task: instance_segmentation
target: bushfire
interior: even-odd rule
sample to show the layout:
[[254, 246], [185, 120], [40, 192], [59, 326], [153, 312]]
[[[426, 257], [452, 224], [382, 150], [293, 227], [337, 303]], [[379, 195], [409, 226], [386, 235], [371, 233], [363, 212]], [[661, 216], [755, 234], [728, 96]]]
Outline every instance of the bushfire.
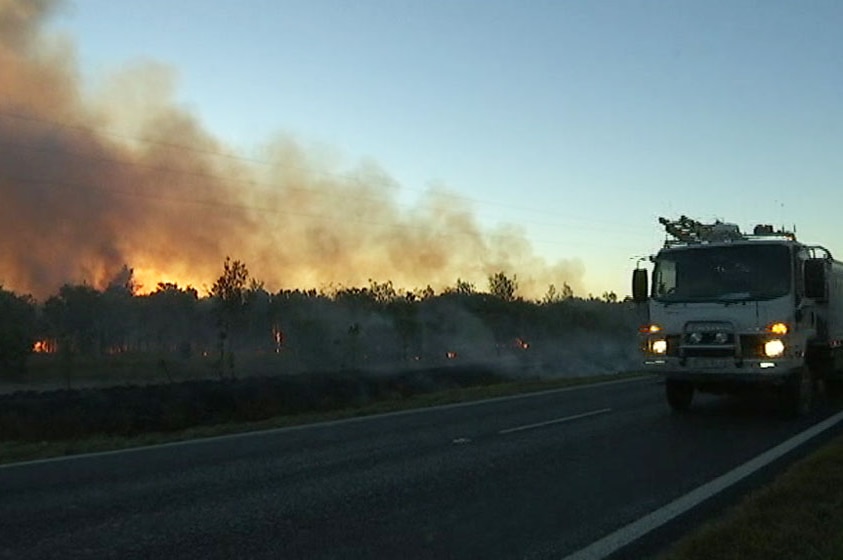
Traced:
[[57, 345], [55, 340], [49, 339], [44, 339], [36, 341], [33, 345], [32, 353], [55, 353], [57, 349]]

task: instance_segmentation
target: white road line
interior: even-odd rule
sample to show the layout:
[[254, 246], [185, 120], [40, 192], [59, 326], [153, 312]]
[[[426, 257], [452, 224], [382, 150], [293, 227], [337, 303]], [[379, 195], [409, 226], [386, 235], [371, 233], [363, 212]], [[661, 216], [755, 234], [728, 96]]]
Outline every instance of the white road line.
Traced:
[[657, 510], [631, 523], [570, 555], [566, 556], [563, 560], [601, 560], [650, 532], [658, 528], [703, 502], [763, 468], [813, 438], [843, 421], [843, 412], [840, 412], [798, 434], [723, 475], [699, 487]]
[[502, 435], [536, 428], [543, 427], [549, 425], [567, 422], [582, 418], [610, 412], [612, 408], [607, 408], [570, 416], [551, 420], [533, 424], [526, 425], [500, 430], [498, 433]]

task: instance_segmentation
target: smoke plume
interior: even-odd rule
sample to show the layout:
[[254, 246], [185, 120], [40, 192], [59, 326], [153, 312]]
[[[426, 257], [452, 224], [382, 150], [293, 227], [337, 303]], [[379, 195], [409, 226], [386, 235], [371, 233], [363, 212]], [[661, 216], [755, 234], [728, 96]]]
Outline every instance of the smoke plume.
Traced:
[[0, 0], [0, 267], [0, 282], [6, 288], [43, 298], [67, 282], [103, 287], [128, 264], [146, 292], [162, 280], [205, 288], [219, 275], [225, 255], [246, 263], [253, 276], [263, 281], [267, 289], [365, 285], [370, 278], [404, 288], [452, 286], [458, 277], [485, 289], [488, 275], [499, 270], [518, 275], [521, 295], [538, 298], [551, 283], [581, 289], [582, 265], [576, 260], [549, 264], [537, 256], [518, 227], [481, 228], [468, 205], [442, 191], [431, 190], [410, 208], [397, 204], [397, 184], [376, 165], [363, 163], [351, 170], [338, 169], [287, 137], [269, 141], [257, 161], [229, 155], [233, 151], [207, 132], [191, 113], [174, 102], [174, 71], [156, 63], [140, 63], [112, 78], [94, 95], [79, 78], [71, 42], [46, 32], [43, 25], [57, 4], [49, 0]]

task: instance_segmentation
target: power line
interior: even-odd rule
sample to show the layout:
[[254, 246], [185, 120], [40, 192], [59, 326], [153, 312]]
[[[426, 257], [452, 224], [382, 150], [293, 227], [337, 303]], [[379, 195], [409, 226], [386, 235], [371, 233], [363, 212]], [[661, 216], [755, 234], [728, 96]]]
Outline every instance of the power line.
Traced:
[[[291, 216], [333, 223], [337, 220], [336, 215], [309, 213], [217, 200], [154, 195], [133, 190], [121, 189], [94, 184], [63, 180], [16, 177], [0, 172], [0, 181], [6, 181], [20, 184], [41, 185], [48, 187], [61, 187], [71, 189], [87, 189], [111, 196], [137, 198], [149, 200], [163, 204], [187, 204], [227, 210], [240, 210], [284, 216]], [[477, 237], [483, 245], [511, 235], [506, 233], [499, 233], [477, 230], [472, 231], [443, 233], [436, 231], [435, 226], [427, 227], [396, 223], [386, 223], [377, 221], [356, 219], [352, 217], [344, 216], [343, 221], [362, 225], [402, 231], [415, 231], [425, 234], [429, 234], [438, 239], [460, 237]], [[555, 240], [535, 239], [525, 235], [521, 238], [533, 244], [540, 244], [560, 246], [570, 246], [570, 243]], [[579, 241], [578, 246], [593, 246], [606, 247], [608, 244], [583, 243]]]
[[[47, 148], [40, 145], [6, 141], [0, 140], [0, 146], [3, 145], [41, 153], [57, 154], [89, 161], [146, 169], [164, 174], [181, 175], [211, 180], [221, 184], [239, 183], [273, 192], [280, 185], [272, 183], [261, 183], [251, 180], [231, 178], [204, 172], [194, 171], [108, 157], [52, 147]], [[282, 188], [286, 191], [292, 191], [306, 192], [322, 196], [332, 196], [336, 193], [325, 192], [317, 188], [296, 186], [285, 183]], [[384, 204], [388, 203], [397, 208], [408, 209], [408, 205], [399, 204], [388, 198], [355, 194], [351, 198], [362, 200], [367, 200]], [[210, 204], [206, 201], [171, 197], [170, 202], [192, 203], [215, 206], [220, 204]], [[233, 203], [225, 203], [232, 207], [255, 211], [274, 211], [270, 209]], [[558, 227], [565, 222], [548, 223], [533, 222], [527, 224], [534, 227]], [[50, 181], [19, 177], [7, 179], [22, 182], [48, 183]], [[611, 229], [594, 226], [584, 226], [578, 225], [576, 229], [588, 229], [604, 232]], [[122, 193], [127, 196], [140, 196], [136, 191], [117, 191], [112, 186], [111, 191], [116, 194]], [[534, 242], [545, 244], [559, 244], [559, 242], [530, 239]], [[87, 184], [77, 183], [77, 187], [84, 188]], [[287, 214], [305, 215], [287, 211]]]
[[[351, 174], [331, 172], [287, 164], [280, 165], [275, 162], [180, 144], [156, 139], [137, 137], [118, 133], [98, 127], [61, 122], [23, 114], [0, 111], [0, 117], [31, 122], [130, 141], [163, 146], [171, 149], [182, 150], [208, 156], [215, 156], [242, 162], [272, 167], [282, 167], [313, 175], [320, 175], [337, 179], [363, 184], [359, 177]], [[512, 210], [519, 210], [537, 214], [552, 215], [558, 218], [563, 216], [567, 221], [591, 224], [603, 224], [615, 229], [643, 232], [650, 229], [642, 226], [619, 224], [614, 221], [577, 217], [562, 214], [556, 211], [523, 206], [514, 206], [504, 202], [474, 198], [442, 191], [439, 196], [485, 205], [497, 206]], [[85, 157], [93, 160], [142, 167], [163, 172], [188, 175], [228, 182], [236, 182], [264, 188], [277, 186], [257, 183], [252, 181], [165, 167], [82, 154], [64, 150], [63, 153], [77, 157]], [[315, 189], [285, 185], [285, 188], [324, 194]], [[49, 153], [56, 150], [18, 144], [21, 147]], [[402, 190], [428, 194], [428, 190], [416, 189], [400, 186]], [[597, 231], [610, 231], [606, 228], [590, 227]], [[577, 229], [589, 229], [589, 226], [577, 225]], [[365, 197], [374, 200], [385, 200], [377, 197]], [[529, 225], [539, 225], [533, 221]]]

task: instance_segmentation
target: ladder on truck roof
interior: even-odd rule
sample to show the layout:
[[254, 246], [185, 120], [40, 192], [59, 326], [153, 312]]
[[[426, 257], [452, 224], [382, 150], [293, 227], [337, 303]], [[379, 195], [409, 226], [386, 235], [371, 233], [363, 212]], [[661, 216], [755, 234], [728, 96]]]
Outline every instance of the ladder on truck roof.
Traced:
[[711, 224], [705, 224], [683, 215], [677, 220], [670, 220], [660, 216], [659, 221], [665, 228], [667, 234], [671, 235], [674, 239], [666, 239], [665, 246], [681, 244], [692, 244], [777, 238], [795, 241], [795, 234], [782, 229], [774, 230], [773, 225], [756, 225], [752, 234], [743, 234], [736, 224], [726, 223], [718, 220]]

